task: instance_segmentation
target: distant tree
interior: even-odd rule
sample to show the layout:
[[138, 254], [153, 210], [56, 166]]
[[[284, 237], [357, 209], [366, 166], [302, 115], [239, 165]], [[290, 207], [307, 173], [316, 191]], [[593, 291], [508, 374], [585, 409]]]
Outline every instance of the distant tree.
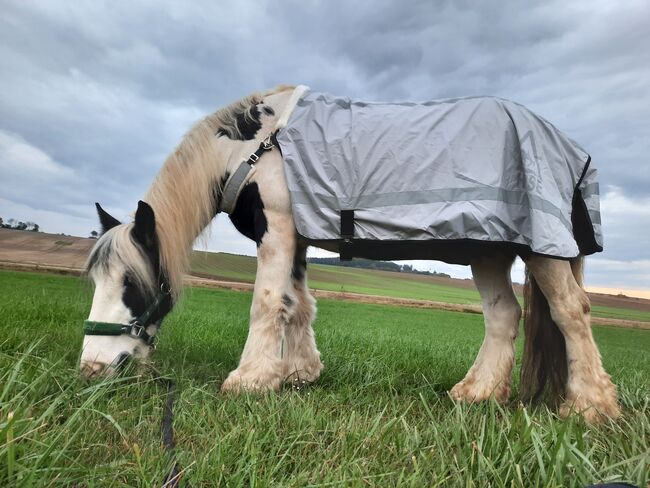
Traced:
[[91, 230], [90, 236], [91, 238], [96, 239], [97, 239], [98, 235], [98, 232], [94, 230], [92, 232]]
[[24, 221], [18, 221], [13, 218], [9, 218], [6, 222], [0, 217], [0, 228], [5, 228], [17, 230], [24, 230], [36, 232], [40, 232], [40, 226], [32, 221], [22, 222]]

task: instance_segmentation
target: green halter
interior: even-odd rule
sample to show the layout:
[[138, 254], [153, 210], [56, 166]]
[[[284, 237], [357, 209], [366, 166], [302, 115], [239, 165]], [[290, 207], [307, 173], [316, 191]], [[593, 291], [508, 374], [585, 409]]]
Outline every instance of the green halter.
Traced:
[[112, 336], [127, 335], [142, 340], [151, 347], [155, 347], [156, 337], [147, 333], [146, 329], [152, 322], [152, 318], [159, 309], [165, 298], [171, 294], [171, 290], [167, 284], [163, 283], [159, 292], [150, 306], [139, 316], [126, 324], [92, 321], [88, 320], [84, 321], [84, 335], [105, 335]]

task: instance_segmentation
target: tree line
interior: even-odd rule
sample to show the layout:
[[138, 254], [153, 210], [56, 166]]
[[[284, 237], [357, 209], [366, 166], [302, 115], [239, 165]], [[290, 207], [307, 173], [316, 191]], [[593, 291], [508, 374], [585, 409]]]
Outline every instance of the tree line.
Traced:
[[33, 222], [29, 221], [25, 222], [21, 221], [11, 218], [5, 223], [2, 217], [0, 217], [0, 228], [4, 228], [18, 230], [38, 232], [40, 231], [39, 225]]
[[338, 258], [332, 257], [334, 258], [308, 258], [309, 263], [330, 265], [357, 268], [382, 270], [417, 274], [444, 277], [450, 277], [450, 275], [433, 271], [424, 271], [418, 270], [407, 264], [402, 265], [389, 261], [377, 261], [359, 258], [354, 258], [349, 261], [342, 261]]

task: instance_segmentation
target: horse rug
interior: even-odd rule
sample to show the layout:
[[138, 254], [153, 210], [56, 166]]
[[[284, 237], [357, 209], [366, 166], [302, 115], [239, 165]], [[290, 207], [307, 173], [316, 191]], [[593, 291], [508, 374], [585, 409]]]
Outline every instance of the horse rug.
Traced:
[[517, 103], [494, 97], [475, 97], [412, 103], [372, 103], [316, 92], [302, 86], [296, 88], [289, 104], [278, 123], [277, 140], [281, 149], [297, 233], [312, 244], [339, 251], [342, 258], [363, 257], [374, 259], [435, 259], [466, 265], [473, 258], [500, 249], [523, 255], [532, 253], [559, 258], [570, 258], [602, 251], [597, 173], [586, 151], [544, 119]]

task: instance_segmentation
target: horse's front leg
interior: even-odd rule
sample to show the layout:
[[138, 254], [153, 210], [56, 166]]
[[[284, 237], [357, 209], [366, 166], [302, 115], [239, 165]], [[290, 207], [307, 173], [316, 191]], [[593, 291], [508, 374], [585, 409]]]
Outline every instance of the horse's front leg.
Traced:
[[286, 371], [285, 378], [293, 383], [312, 382], [317, 380], [323, 368], [316, 342], [312, 325], [316, 312], [315, 300], [311, 295], [307, 286], [306, 269], [306, 247], [299, 245], [295, 254], [292, 272], [292, 282], [297, 301], [292, 304], [294, 312], [286, 329], [284, 355]]
[[287, 370], [284, 358], [285, 330], [292, 318], [297, 299], [292, 283], [292, 268], [296, 247], [295, 228], [290, 215], [277, 212], [265, 211], [268, 227], [258, 247], [257, 273], [250, 316], [250, 325], [248, 337], [237, 369], [231, 372], [221, 387], [223, 391], [240, 390], [277, 390], [283, 381]]

